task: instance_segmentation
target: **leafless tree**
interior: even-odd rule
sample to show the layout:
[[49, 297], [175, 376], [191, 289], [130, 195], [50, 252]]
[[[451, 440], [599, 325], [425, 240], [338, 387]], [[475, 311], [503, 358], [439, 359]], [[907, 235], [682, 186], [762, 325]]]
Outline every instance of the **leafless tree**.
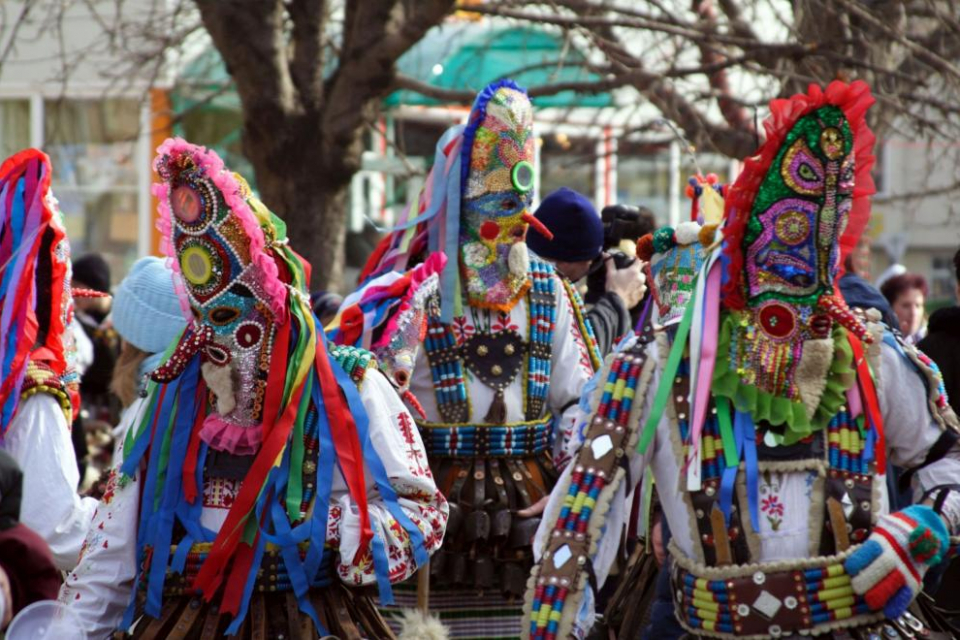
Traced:
[[[102, 26], [107, 35], [101, 46], [125, 53], [128, 65], [157, 78], [175, 67], [176, 56], [200, 36], [210, 38], [225, 63], [241, 103], [243, 152], [253, 166], [257, 185], [266, 203], [286, 220], [296, 247], [314, 264], [314, 286], [338, 284], [343, 263], [347, 192], [352, 176], [359, 170], [364, 136], [375, 121], [384, 98], [397, 89], [412, 90], [450, 102], [469, 104], [475, 90], [447, 90], [399, 73], [395, 62], [430, 30], [458, 9], [480, 16], [554, 29], [585, 54], [593, 79], [585, 82], [553, 82], [528, 88], [534, 98], [571, 90], [582, 93], [614, 92], [617, 103], [628, 108], [642, 101], [679, 126], [693, 145], [740, 159], [754, 152], [760, 135], [754, 123], [769, 99], [836, 78], [869, 80], [879, 101], [871, 119], [880, 133], [896, 130], [921, 139], [940, 138], [955, 142], [960, 135], [960, 21], [955, 0], [647, 0], [342, 0], [138, 0], [139, 11], [121, 10], [135, 0], [38, 0], [32, 13], [55, 17], [69, 4], [110, 5], [114, 10]], [[7, 44], [0, 53], [0, 63], [16, 49]], [[562, 57], [544, 62], [545, 67], [565, 65]], [[129, 68], [112, 70], [118, 79], [129, 75]], [[65, 73], [73, 61], [64, 59]]]

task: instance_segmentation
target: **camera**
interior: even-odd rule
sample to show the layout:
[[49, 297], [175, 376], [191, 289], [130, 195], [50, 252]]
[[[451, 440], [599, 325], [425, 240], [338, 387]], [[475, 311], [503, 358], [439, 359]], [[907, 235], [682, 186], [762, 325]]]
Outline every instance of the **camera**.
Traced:
[[[603, 251], [614, 260], [615, 269], [621, 269], [630, 265], [636, 258], [630, 256], [617, 249], [624, 239], [635, 242], [644, 235], [653, 231], [656, 225], [654, 215], [651, 209], [623, 204], [614, 204], [603, 208], [601, 212], [604, 234]], [[606, 291], [606, 271], [604, 261], [605, 255], [597, 257], [591, 265], [587, 278], [587, 290], [584, 302], [594, 305]]]

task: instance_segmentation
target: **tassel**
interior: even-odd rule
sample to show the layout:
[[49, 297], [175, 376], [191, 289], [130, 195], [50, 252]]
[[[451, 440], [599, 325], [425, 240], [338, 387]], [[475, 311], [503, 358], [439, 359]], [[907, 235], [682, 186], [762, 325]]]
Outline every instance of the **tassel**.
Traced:
[[495, 393], [494, 398], [486, 415], [483, 421], [489, 424], [506, 424], [506, 405], [503, 391], [499, 388]]

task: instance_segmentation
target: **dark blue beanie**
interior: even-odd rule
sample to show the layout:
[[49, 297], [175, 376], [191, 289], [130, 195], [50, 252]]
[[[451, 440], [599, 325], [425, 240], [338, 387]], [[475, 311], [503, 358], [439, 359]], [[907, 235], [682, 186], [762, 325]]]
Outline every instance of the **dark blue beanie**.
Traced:
[[526, 242], [529, 248], [539, 256], [546, 259], [573, 262], [592, 260], [601, 255], [603, 243], [603, 227], [601, 219], [593, 205], [586, 197], [571, 189], [562, 187], [549, 195], [542, 201], [535, 214], [536, 218], [554, 234], [553, 240], [549, 240], [532, 229], [528, 231]]

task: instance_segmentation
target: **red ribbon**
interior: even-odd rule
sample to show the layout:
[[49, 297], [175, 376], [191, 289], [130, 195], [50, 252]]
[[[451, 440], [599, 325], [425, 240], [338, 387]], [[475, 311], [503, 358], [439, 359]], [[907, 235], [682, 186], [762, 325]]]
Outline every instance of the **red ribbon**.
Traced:
[[206, 407], [206, 387], [205, 383], [201, 377], [197, 386], [196, 394], [197, 415], [192, 430], [182, 474], [184, 495], [187, 503], [193, 504], [198, 494], [198, 489], [196, 481], [196, 473], [201, 439], [200, 432], [207, 414]]
[[857, 372], [857, 377], [869, 421], [876, 431], [877, 437], [875, 452], [878, 473], [885, 473], [886, 455], [883, 422], [876, 391], [868, 364], [864, 355], [864, 350], [861, 340], [848, 329], [847, 334], [854, 356], [854, 360]]
[[[197, 574], [193, 587], [202, 591], [205, 599], [210, 601], [223, 581], [226, 567], [240, 544], [246, 522], [253, 509], [260, 494], [268, 474], [285, 446], [297, 414], [299, 406], [306, 384], [299, 384], [282, 414], [270, 425], [264, 420], [264, 441], [242, 485], [236, 500], [212, 545], [211, 551]], [[291, 328], [289, 322], [279, 328], [271, 361], [271, 375], [268, 381], [268, 390], [263, 416], [277, 416], [276, 412], [283, 389], [283, 380], [286, 375], [286, 362]]]
[[321, 391], [339, 463], [350, 494], [356, 504], [360, 522], [360, 542], [353, 562], [357, 563], [373, 538], [373, 532], [370, 524], [363, 465], [363, 454], [353, 417], [340, 390], [331, 368], [325, 349], [322, 345], [317, 345], [316, 362]]

